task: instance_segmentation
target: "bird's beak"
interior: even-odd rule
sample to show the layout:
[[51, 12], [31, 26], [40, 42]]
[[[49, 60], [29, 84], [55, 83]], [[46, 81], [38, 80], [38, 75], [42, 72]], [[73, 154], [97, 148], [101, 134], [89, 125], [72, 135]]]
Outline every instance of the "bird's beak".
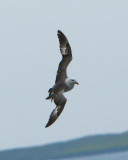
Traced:
[[80, 84], [76, 81], [75, 80], [75, 84], [79, 85]]

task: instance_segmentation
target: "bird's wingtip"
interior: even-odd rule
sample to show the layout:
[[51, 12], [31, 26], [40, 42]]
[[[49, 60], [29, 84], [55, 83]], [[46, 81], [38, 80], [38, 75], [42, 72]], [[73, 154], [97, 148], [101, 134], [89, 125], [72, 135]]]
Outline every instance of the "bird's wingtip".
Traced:
[[51, 124], [50, 125], [49, 120], [45, 127], [46, 128], [48, 128]]
[[48, 124], [46, 124], [45, 128], [49, 127], [48, 126]]
[[59, 34], [63, 33], [58, 29], [57, 33]]

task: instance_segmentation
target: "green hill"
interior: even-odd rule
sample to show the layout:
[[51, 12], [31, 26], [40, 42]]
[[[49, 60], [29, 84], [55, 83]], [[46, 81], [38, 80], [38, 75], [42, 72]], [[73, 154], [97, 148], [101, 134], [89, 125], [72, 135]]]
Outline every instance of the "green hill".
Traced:
[[21, 149], [17, 149], [5, 151], [1, 151], [0, 154], [0, 160], [41, 160], [57, 158], [71, 157], [91, 155], [98, 154], [114, 152], [123, 151], [128, 150], [128, 132], [120, 134], [112, 134], [102, 135], [90, 136], [77, 139], [65, 142], [51, 144], [38, 147], [25, 148]]

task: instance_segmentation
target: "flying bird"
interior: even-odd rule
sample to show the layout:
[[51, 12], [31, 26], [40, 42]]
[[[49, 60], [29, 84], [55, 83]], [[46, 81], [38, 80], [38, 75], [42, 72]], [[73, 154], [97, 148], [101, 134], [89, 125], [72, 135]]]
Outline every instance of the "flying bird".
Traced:
[[70, 45], [65, 35], [59, 30], [58, 29], [58, 33], [57, 33], [59, 41], [60, 47], [60, 51], [62, 55], [62, 59], [59, 65], [56, 77], [55, 84], [52, 88], [50, 88], [48, 92], [49, 94], [49, 96], [45, 99], [49, 100], [48, 99], [52, 101], [53, 100], [56, 106], [56, 107], [52, 112], [49, 118], [49, 120], [45, 127], [46, 128], [53, 124], [57, 119], [63, 110], [67, 100], [62, 93], [67, 92], [73, 89], [75, 84], [79, 85], [78, 84], [78, 82], [74, 79], [72, 79], [68, 78], [67, 73], [67, 68], [72, 59], [72, 53]]

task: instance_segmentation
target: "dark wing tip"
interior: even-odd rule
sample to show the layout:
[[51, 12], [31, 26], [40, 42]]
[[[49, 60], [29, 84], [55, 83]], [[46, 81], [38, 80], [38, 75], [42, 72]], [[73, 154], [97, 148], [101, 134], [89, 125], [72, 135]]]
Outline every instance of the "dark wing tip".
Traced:
[[57, 34], [59, 38], [63, 38], [64, 41], [64, 38], [67, 42], [68, 41], [66, 37], [62, 31], [58, 30]]
[[45, 127], [46, 128], [50, 126], [49, 124], [48, 126], [48, 122]]
[[57, 34], [60, 35], [61, 35], [65, 36], [63, 32], [59, 30], [58, 30]]
[[64, 34], [59, 30], [58, 29], [57, 34], [58, 36], [62, 34]]
[[59, 29], [57, 32], [58, 34], [61, 33], [62, 33]]
[[51, 119], [51, 117], [45, 127], [46, 128], [47, 128], [53, 124], [57, 119], [58, 117], [54, 119]]

